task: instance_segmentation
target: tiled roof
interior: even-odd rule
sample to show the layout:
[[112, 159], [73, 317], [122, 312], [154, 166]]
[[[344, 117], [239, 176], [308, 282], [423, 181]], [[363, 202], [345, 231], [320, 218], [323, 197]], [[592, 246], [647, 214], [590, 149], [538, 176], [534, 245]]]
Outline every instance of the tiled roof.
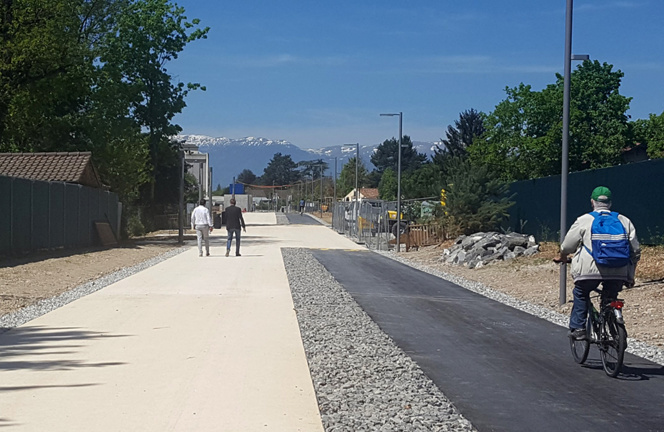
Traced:
[[34, 180], [51, 181], [59, 181], [80, 184], [98, 188], [103, 187], [91, 161], [91, 152], [54, 152], [52, 153], [0, 153], [0, 175], [11, 177], [16, 177]]
[[360, 188], [360, 193], [367, 199], [378, 199], [379, 197], [379, 190], [376, 188]]

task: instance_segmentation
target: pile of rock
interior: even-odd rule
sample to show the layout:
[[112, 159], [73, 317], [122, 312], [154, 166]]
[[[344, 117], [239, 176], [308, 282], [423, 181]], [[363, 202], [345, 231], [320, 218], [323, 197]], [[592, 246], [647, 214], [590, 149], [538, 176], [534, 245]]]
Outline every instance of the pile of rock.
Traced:
[[509, 260], [521, 256], [529, 256], [539, 252], [539, 246], [536, 242], [534, 237], [516, 233], [502, 234], [495, 232], [482, 233], [481, 232], [467, 236], [463, 235], [459, 237], [451, 248], [444, 250], [441, 260], [447, 263], [464, 265], [470, 268], [475, 268], [483, 266], [494, 260]]

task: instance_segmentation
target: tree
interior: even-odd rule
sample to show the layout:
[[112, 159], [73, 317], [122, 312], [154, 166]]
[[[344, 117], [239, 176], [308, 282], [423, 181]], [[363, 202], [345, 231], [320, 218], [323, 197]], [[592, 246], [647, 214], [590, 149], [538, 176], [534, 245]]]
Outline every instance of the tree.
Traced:
[[187, 43], [205, 37], [208, 29], [196, 29], [199, 20], [187, 21], [183, 10], [163, 0], [2, 0], [0, 7], [0, 151], [91, 151], [103, 181], [127, 203], [137, 199], [139, 187], [149, 181], [162, 189], [155, 194], [154, 186], [150, 195], [175, 199], [179, 174], [177, 143], [169, 138], [179, 132], [179, 127], [172, 123], [173, 116], [185, 107], [184, 99], [189, 91], [201, 87], [197, 84], [173, 83], [165, 68], [167, 62], [177, 57]]
[[283, 155], [280, 153], [275, 153], [275, 154], [264, 170], [264, 172], [260, 180], [263, 185], [272, 185], [273, 183], [277, 185], [286, 185], [291, 184], [299, 179], [299, 173], [297, 170], [298, 165], [293, 161], [290, 155]]
[[467, 154], [467, 149], [473, 142], [475, 138], [480, 136], [485, 132], [484, 123], [484, 114], [472, 109], [462, 112], [459, 116], [459, 120], [455, 120], [454, 126], [448, 125], [446, 135], [447, 139], [441, 139], [445, 149], [435, 149], [434, 161], [438, 155], [464, 156]]
[[118, 18], [115, 31], [106, 35], [103, 53], [100, 59], [102, 71], [117, 84], [123, 86], [130, 91], [130, 111], [140, 126], [147, 131], [151, 165], [152, 185], [150, 196], [154, 198], [154, 186], [159, 165], [164, 161], [160, 154], [177, 152], [176, 143], [169, 138], [182, 130], [170, 120], [186, 106], [184, 100], [189, 91], [197, 89], [206, 90], [200, 84], [179, 82], [174, 84], [165, 67], [167, 62], [177, 58], [187, 44], [198, 39], [206, 38], [209, 28], [195, 28], [200, 22], [197, 18], [189, 22], [184, 14], [185, 10], [172, 4], [167, 0], [134, 0], [128, 2]]
[[[302, 161], [297, 164], [300, 169], [300, 178], [307, 178], [320, 179], [321, 175], [329, 168], [329, 164], [321, 159], [306, 161]], [[323, 169], [321, 170], [321, 164]]]
[[[357, 158], [353, 156], [342, 168], [337, 184], [337, 188], [341, 196], [344, 196], [351, 192], [355, 187], [356, 179], [356, 164]], [[360, 159], [358, 167], [358, 173], [357, 180], [358, 188], [366, 187], [368, 172], [362, 161]]]
[[98, 25], [103, 29], [105, 16], [96, 21], [97, 13], [103, 14], [104, 8], [109, 2], [100, 0], [97, 8], [93, 8], [92, 2], [81, 0], [48, 0], [42, 1], [25, 0], [21, 1], [1, 1], [0, 9], [0, 151], [69, 151], [81, 149], [85, 144], [85, 134], [81, 132], [92, 81], [94, 51], [90, 48], [89, 29]]
[[189, 173], [185, 173], [185, 185], [184, 196], [185, 202], [190, 203], [198, 203], [199, 199], [199, 187], [198, 182], [196, 178], [193, 174]]
[[431, 163], [426, 163], [420, 168], [414, 171], [409, 171], [402, 175], [402, 195], [406, 196], [410, 199], [419, 198], [438, 197], [443, 183], [442, 169], [437, 164]]
[[240, 183], [247, 184], [253, 184], [256, 180], [256, 176], [252, 171], [248, 169], [245, 169], [237, 176], [236, 181]]
[[[398, 168], [398, 146], [399, 141], [395, 137], [385, 141], [377, 147], [371, 158], [372, 164], [376, 167], [376, 171], [382, 174], [387, 168], [391, 168], [396, 172]], [[401, 163], [402, 171], [415, 170], [419, 168], [426, 160], [426, 155], [420, 154], [417, 150], [413, 148], [413, 144], [409, 136], [405, 135], [402, 138], [402, 144]]]
[[[490, 166], [501, 173], [504, 179], [518, 180], [559, 174], [561, 162], [563, 77], [557, 73], [557, 81], [539, 92], [532, 91], [531, 87], [522, 83], [518, 87], [506, 89], [507, 98], [496, 106], [495, 110], [486, 117], [484, 124], [486, 131], [482, 138], [475, 140], [468, 150], [474, 160]], [[621, 151], [630, 141], [629, 129], [626, 112], [631, 99], [620, 95], [619, 88], [623, 72], [612, 70], [612, 65], [595, 61], [586, 61], [571, 74], [569, 164], [570, 172], [621, 164]]]
[[508, 190], [508, 184], [499, 178], [498, 173], [487, 165], [474, 165], [468, 158], [454, 157], [450, 162], [450, 173], [446, 180], [446, 209], [449, 223], [462, 233], [468, 235], [476, 232], [497, 230], [508, 215], [508, 208], [514, 204], [506, 194]]
[[649, 119], [640, 119], [633, 122], [632, 125], [634, 132], [634, 136], [635, 142], [647, 146], [647, 151], [650, 158], [664, 158], [664, 112], [658, 116], [654, 114], [650, 114]]
[[395, 172], [392, 168], [387, 168], [383, 173], [378, 186], [380, 199], [388, 201], [395, 201], [397, 198], [397, 193], [398, 187], [397, 180], [397, 176]]
[[441, 170], [441, 175], [445, 175], [446, 162], [451, 158], [458, 157], [465, 158], [468, 154], [468, 149], [472, 144], [474, 140], [483, 135], [485, 131], [484, 124], [484, 114], [472, 109], [462, 112], [459, 116], [459, 120], [455, 120], [454, 127], [449, 125], [446, 133], [447, 139], [441, 140], [445, 149], [437, 148], [434, 152], [432, 162]]
[[522, 84], [515, 88], [506, 90], [508, 98], [497, 105], [495, 110], [485, 120], [486, 133], [469, 148], [469, 153], [475, 162], [491, 166], [506, 179], [517, 180], [540, 177], [559, 173], [560, 163], [562, 104], [562, 94], [558, 95], [551, 86], [541, 92], [532, 91], [531, 86]]

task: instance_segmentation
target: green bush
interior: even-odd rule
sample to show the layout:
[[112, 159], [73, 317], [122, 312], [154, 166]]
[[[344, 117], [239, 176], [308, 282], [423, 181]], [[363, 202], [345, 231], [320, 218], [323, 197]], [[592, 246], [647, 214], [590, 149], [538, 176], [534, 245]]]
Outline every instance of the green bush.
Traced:
[[137, 237], [145, 235], [146, 231], [145, 227], [140, 217], [140, 211], [129, 215], [127, 219], [126, 230], [130, 237]]
[[447, 199], [444, 220], [450, 230], [457, 230], [466, 235], [483, 231], [498, 231], [505, 219], [509, 217], [508, 210], [514, 203], [507, 195], [508, 185], [498, 177], [497, 171], [490, 169], [488, 165], [482, 165], [474, 164], [467, 158], [456, 157], [449, 160], [446, 193]]

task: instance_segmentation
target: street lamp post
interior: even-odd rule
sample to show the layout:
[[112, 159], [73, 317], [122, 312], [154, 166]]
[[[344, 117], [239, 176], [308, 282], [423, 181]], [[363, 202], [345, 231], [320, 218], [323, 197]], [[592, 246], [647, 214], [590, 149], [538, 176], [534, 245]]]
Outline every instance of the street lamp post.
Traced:
[[[573, 0], [567, 0], [566, 9], [565, 40], [564, 75], [563, 117], [561, 168], [561, 199], [560, 222], [560, 243], [562, 244], [566, 234], [567, 200], [568, 179], [569, 165], [568, 161], [569, 143], [570, 101], [571, 75], [571, 60], [589, 60], [589, 55], [572, 55], [572, 28]], [[567, 266], [565, 261], [560, 266], [559, 305], [565, 304], [566, 300]]]
[[178, 217], [178, 244], [181, 245], [183, 244], [184, 218], [185, 213], [184, 208], [184, 191], [185, 163], [185, 154], [183, 149], [180, 149], [179, 153], [181, 165], [179, 183], [179, 194]]
[[324, 166], [323, 164], [319, 164], [318, 166], [320, 170], [320, 206], [321, 218], [322, 220], [323, 215], [323, 211], [322, 207], [323, 203], [323, 178]]
[[401, 157], [402, 149], [401, 151], [402, 143], [402, 112], [397, 113], [380, 114], [380, 116], [399, 116], [399, 131], [398, 154], [397, 182], [397, 219], [396, 226], [397, 224], [396, 237], [396, 245], [397, 253], [400, 252], [400, 237], [401, 225], [400, 227], [401, 219]]
[[359, 143], [356, 143], [356, 148], [355, 179], [355, 198], [356, 204], [354, 205], [358, 206], [359, 196], [358, 182], [359, 174], [359, 162], [360, 164], [359, 155]]
[[333, 185], [333, 195], [334, 197], [332, 201], [333, 205], [332, 221], [332, 225], [334, 228], [334, 215], [336, 211], [337, 195], [337, 165], [338, 159], [336, 156], [335, 158], [334, 178]]
[[[355, 201], [354, 205], [355, 221], [355, 226], [357, 231], [357, 226], [358, 220], [357, 220], [359, 213], [359, 191], [358, 187], [359, 167], [359, 143], [355, 143], [353, 144], [345, 144], [342, 146], [355, 146], [356, 148], [355, 176]], [[336, 175], [336, 167], [335, 169], [335, 177]]]

